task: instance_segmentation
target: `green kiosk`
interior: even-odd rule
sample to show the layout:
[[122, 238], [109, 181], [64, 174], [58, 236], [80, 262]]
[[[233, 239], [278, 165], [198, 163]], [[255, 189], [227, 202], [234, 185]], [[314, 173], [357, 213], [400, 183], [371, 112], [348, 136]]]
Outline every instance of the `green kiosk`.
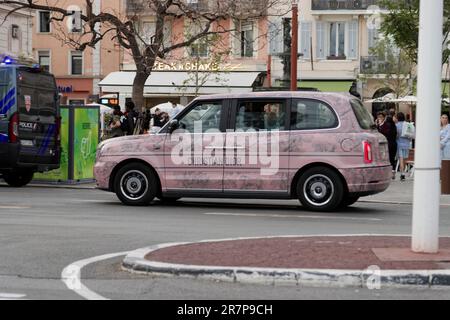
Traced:
[[61, 122], [61, 162], [60, 169], [41, 174], [36, 174], [34, 178], [34, 182], [40, 182], [60, 184], [77, 184], [94, 182], [93, 168], [95, 164], [97, 147], [99, 142], [100, 132], [100, 111], [98, 106], [60, 106]]

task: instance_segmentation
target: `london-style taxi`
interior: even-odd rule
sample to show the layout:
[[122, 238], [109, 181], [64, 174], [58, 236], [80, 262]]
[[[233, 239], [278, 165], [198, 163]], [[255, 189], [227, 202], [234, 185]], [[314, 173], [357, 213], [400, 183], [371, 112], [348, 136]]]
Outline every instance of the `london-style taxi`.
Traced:
[[330, 211], [352, 205], [361, 197], [382, 192], [388, 188], [391, 178], [387, 141], [375, 128], [372, 117], [359, 100], [350, 95], [314, 92], [266, 92], [234, 95], [203, 96], [196, 99], [156, 134], [113, 139], [102, 143], [98, 148], [97, 161], [94, 169], [98, 187], [115, 193], [125, 205], [147, 205], [156, 198], [166, 201], [175, 201], [182, 197], [220, 198], [285, 199], [299, 199], [304, 208], [316, 211]]

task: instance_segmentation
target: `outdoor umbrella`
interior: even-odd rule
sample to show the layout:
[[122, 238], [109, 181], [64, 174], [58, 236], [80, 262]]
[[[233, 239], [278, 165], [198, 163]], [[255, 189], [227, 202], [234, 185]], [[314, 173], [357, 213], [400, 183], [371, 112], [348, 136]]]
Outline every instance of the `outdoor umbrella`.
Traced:
[[385, 96], [374, 99], [368, 100], [364, 102], [368, 103], [383, 103], [394, 102], [394, 101], [396, 98], [394, 93], [390, 93], [386, 95]]
[[409, 95], [407, 96], [396, 99], [395, 99], [391, 102], [399, 103], [416, 104], [417, 102], [418, 101], [416, 96]]

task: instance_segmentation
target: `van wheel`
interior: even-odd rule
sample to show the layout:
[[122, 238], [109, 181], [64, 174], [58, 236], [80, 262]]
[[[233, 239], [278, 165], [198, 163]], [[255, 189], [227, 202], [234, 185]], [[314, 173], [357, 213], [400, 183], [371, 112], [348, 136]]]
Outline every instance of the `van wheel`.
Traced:
[[158, 189], [157, 178], [151, 169], [143, 164], [139, 163], [130, 163], [121, 168], [117, 173], [114, 182], [116, 194], [123, 204], [130, 206], [143, 206], [148, 205], [155, 199]]
[[6, 173], [5, 173], [3, 177], [5, 181], [8, 185], [12, 187], [17, 188], [23, 187], [29, 184], [32, 180], [34, 175], [34, 171], [24, 170], [14, 170], [14, 171]]
[[354, 204], [358, 201], [360, 197], [356, 196], [346, 196], [348, 197], [344, 197], [340, 206], [342, 208], [346, 208], [353, 205]]
[[307, 170], [300, 178], [297, 187], [297, 194], [302, 205], [309, 210], [316, 211], [332, 211], [337, 209], [342, 202], [344, 195], [344, 186], [338, 174], [332, 169], [325, 167], [315, 167]]

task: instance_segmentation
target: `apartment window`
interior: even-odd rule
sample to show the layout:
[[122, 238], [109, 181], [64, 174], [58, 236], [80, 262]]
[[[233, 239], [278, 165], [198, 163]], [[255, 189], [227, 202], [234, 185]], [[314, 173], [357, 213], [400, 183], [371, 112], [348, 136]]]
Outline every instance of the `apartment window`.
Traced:
[[73, 33], [80, 33], [82, 30], [82, 23], [81, 16], [82, 12], [80, 11], [78, 11], [72, 10], [68, 12], [72, 14], [67, 18], [70, 19], [70, 32]]
[[143, 22], [142, 25], [141, 37], [146, 44], [152, 44], [152, 39], [155, 35], [156, 31], [156, 23], [154, 22]]
[[329, 48], [329, 58], [345, 58], [345, 23], [341, 22], [334, 22], [330, 23]]
[[203, 39], [204, 40], [199, 40], [195, 42], [195, 43], [191, 45], [190, 50], [191, 57], [201, 57], [203, 58], [208, 57], [208, 45], [207, 41]]
[[356, 20], [350, 20], [346, 22], [336, 22], [316, 21], [316, 59], [342, 60], [344, 59], [355, 60], [359, 58], [358, 42], [359, 34], [359, 22]]
[[71, 74], [74, 75], [82, 75], [83, 73], [83, 56], [82, 52], [77, 51], [73, 51], [72, 53], [71, 51]]
[[50, 51], [39, 51], [38, 54], [38, 60], [39, 64], [44, 71], [50, 72], [50, 61], [51, 63], [50, 55]]
[[253, 57], [254, 51], [254, 26], [253, 22], [244, 22], [246, 23], [241, 23], [240, 30], [240, 49], [241, 57]]
[[[189, 48], [189, 53], [191, 57], [201, 57], [203, 58], [208, 57], [209, 52], [208, 47], [210, 44], [210, 39], [207, 37], [203, 37], [193, 43]], [[203, 32], [205, 27], [204, 23], [201, 21], [192, 23], [186, 27], [186, 38], [191, 38]]]
[[50, 32], [50, 12], [48, 11], [40, 11], [39, 14], [39, 32], [43, 33], [47, 33]]

